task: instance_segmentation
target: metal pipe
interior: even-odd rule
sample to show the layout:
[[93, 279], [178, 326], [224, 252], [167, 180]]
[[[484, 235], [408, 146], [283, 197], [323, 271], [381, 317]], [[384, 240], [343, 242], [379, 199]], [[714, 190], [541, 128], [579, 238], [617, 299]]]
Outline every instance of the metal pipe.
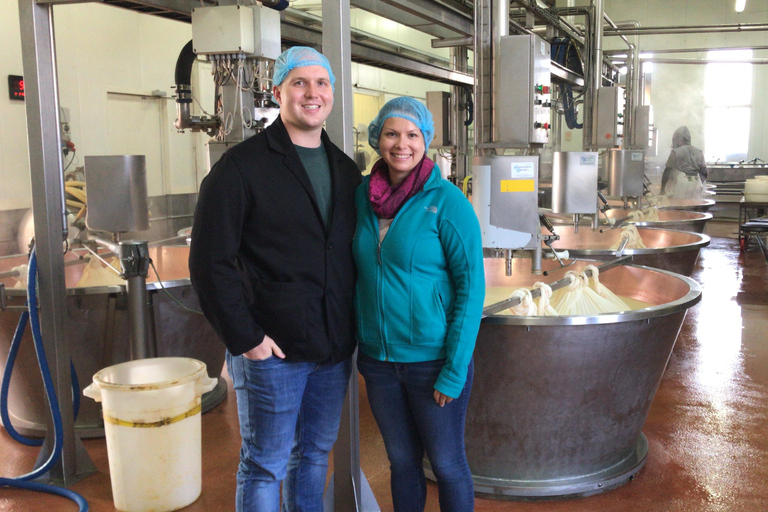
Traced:
[[657, 59], [654, 58], [650, 59], [643, 59], [643, 62], [650, 62], [662, 64], [691, 64], [700, 65], [717, 63], [718, 64], [736, 64], [741, 63], [757, 65], [761, 65], [768, 64], [768, 59], [749, 59], [733, 61], [718, 60], [678, 59]]
[[[490, 128], [491, 94], [492, 84], [490, 67], [493, 65], [490, 0], [477, 0], [474, 5], [475, 38], [474, 49], [474, 70], [476, 79], [474, 84], [475, 110], [475, 130], [474, 143], [476, 147], [491, 141], [492, 132]], [[476, 154], [481, 154], [485, 150], [477, 149]]]
[[[747, 46], [725, 47], [695, 48], [660, 49], [646, 49], [645, 52], [654, 54], [675, 53], [690, 53], [714, 51], [743, 50], [768, 50], [768, 46], [762, 45], [756, 46]], [[619, 54], [624, 53], [624, 50], [606, 50], [603, 52], [607, 55], [613, 55], [615, 52]]]
[[466, 37], [449, 38], [437, 39], [431, 39], [431, 48], [448, 48], [460, 46], [472, 46], [474, 42], [474, 39], [471, 35]]
[[602, 24], [604, 16], [604, 0], [592, 0], [591, 5], [594, 10], [591, 17], [593, 22], [590, 27], [590, 40], [592, 44], [590, 48], [590, 83], [587, 100], [589, 103], [591, 116], [589, 130], [590, 135], [589, 146], [589, 150], [596, 149], [595, 144], [598, 138], [596, 121], [598, 113], [597, 94], [599, 89], [602, 84], [602, 63], [603, 59], [602, 46], [602, 39], [603, 31]]
[[492, 76], [491, 122], [492, 128], [492, 140], [499, 141], [499, 133], [498, 122], [496, 118], [497, 108], [501, 99], [500, 94], [501, 89], [499, 67], [502, 63], [500, 49], [500, 42], [501, 38], [509, 35], [509, 27], [510, 23], [509, 14], [510, 3], [509, 0], [493, 0], [492, 15], [492, 41], [493, 63], [491, 68]]
[[727, 24], [703, 26], [667, 26], [606, 29], [604, 35], [607, 36], [644, 35], [683, 34], [698, 33], [751, 32], [768, 31], [768, 23], [757, 23], [755, 24]]

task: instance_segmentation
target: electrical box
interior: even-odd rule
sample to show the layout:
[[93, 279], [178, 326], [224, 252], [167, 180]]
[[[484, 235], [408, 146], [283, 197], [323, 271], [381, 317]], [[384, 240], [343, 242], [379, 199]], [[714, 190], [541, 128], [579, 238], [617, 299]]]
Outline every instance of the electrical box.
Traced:
[[433, 116], [434, 126], [434, 138], [430, 147], [445, 147], [452, 146], [452, 142], [450, 139], [450, 134], [451, 96], [449, 92], [435, 91], [426, 93], [426, 99], [427, 107]]
[[498, 142], [508, 144], [512, 147], [526, 147], [532, 144], [546, 144], [549, 140], [551, 101], [551, 51], [550, 44], [536, 35], [516, 35], [501, 37], [497, 72], [499, 77], [497, 94], [495, 95], [496, 125], [498, 129]]
[[254, 50], [254, 29], [253, 10], [246, 6], [234, 5], [230, 6], [202, 7], [192, 9], [193, 51], [198, 55], [212, 54], [239, 53], [251, 54]]
[[540, 224], [538, 206], [538, 156], [509, 156], [490, 155], [473, 157], [472, 202], [481, 227], [483, 247], [501, 249], [533, 249], [539, 245]]
[[595, 120], [597, 127], [597, 140], [593, 142], [595, 147], [602, 148], [612, 148], [621, 145], [623, 121], [623, 90], [618, 87], [602, 87], [598, 89], [597, 98], [597, 117]]
[[242, 53], [248, 56], [266, 57], [273, 60], [278, 58], [281, 52], [280, 39], [280, 12], [260, 5], [251, 6], [229, 5], [227, 6], [203, 7], [193, 8], [192, 13], [193, 50], [197, 55], [234, 54]]
[[554, 152], [553, 157], [552, 198], [551, 207], [553, 213], [564, 214], [597, 214], [598, 166], [598, 152]]
[[652, 125], [652, 115], [651, 106], [647, 105], [637, 105], [634, 110], [629, 145], [633, 149], [648, 149], [651, 145], [652, 133], [651, 129]]
[[282, 52], [281, 43], [281, 23], [280, 12], [262, 5], [255, 5], [250, 8], [253, 10], [254, 30], [254, 48], [253, 55], [276, 60]]

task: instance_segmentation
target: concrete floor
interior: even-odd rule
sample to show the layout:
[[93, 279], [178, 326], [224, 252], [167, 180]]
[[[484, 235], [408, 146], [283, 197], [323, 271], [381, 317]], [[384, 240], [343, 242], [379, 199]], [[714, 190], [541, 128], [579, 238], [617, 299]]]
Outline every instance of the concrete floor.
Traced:
[[[692, 277], [701, 283], [704, 291], [701, 303], [689, 311], [643, 430], [649, 441], [648, 462], [633, 481], [615, 490], [588, 498], [540, 502], [501, 501], [477, 498], [477, 512], [640, 512], [765, 512], [768, 508], [768, 309], [768, 265], [755, 243], [747, 253], [739, 253], [734, 223], [710, 222], [706, 230], [713, 242], [702, 252]], [[192, 505], [183, 510], [190, 512], [234, 511], [235, 470], [237, 466], [239, 439], [234, 396], [232, 392], [219, 407], [203, 415], [203, 495]], [[382, 442], [366, 402], [361, 380], [361, 463], [382, 511], [392, 511], [387, 463]], [[99, 471], [71, 487], [83, 495], [94, 512], [112, 512], [113, 508], [104, 439], [86, 440], [85, 445]], [[2, 488], [0, 492], [0, 512], [45, 512], [77, 510], [75, 506], [62, 498]], [[38, 450], [19, 446], [0, 427], [0, 475], [11, 476], [30, 471]], [[430, 483], [427, 512], [438, 512], [436, 486]]]

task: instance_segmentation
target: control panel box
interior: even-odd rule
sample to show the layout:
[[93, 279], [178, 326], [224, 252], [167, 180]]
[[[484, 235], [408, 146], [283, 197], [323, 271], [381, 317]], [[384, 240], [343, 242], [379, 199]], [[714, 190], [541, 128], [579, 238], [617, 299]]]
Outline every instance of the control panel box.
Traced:
[[549, 42], [535, 35], [515, 35], [501, 37], [499, 58], [497, 62], [498, 90], [495, 96], [496, 125], [498, 129], [498, 142], [508, 144], [512, 147], [525, 147], [531, 144], [546, 144], [549, 140], [551, 117], [551, 50]]
[[611, 148], [616, 147], [622, 144], [623, 130], [623, 89], [616, 87], [602, 87], [598, 89], [597, 98], [597, 117], [595, 120], [597, 127], [597, 139], [593, 145], [598, 148]]

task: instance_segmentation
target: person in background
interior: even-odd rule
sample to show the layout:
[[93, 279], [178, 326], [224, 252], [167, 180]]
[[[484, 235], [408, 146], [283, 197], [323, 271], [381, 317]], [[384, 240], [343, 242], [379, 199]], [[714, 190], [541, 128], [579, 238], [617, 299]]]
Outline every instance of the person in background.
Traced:
[[336, 439], [355, 346], [353, 300], [356, 273], [350, 244], [355, 230], [354, 191], [362, 179], [355, 163], [330, 141], [322, 127], [332, 108], [334, 76], [326, 58], [310, 47], [293, 47], [282, 54], [275, 63], [273, 95], [280, 107], [280, 115], [266, 130], [229, 149], [202, 182], [193, 225], [189, 264], [191, 279], [204, 313], [227, 348], [226, 361], [236, 394], [242, 441], [237, 479], [236, 504], [237, 512], [276, 512], [280, 505], [280, 488], [282, 480], [282, 511], [322, 512], [329, 451]]
[[426, 482], [421, 460], [426, 452], [438, 483], [440, 508], [444, 512], [466, 512], [474, 509], [473, 483], [464, 448], [464, 427], [474, 368], [472, 356], [482, 313], [485, 290], [481, 232], [473, 207], [456, 186], [441, 178], [440, 169], [425, 153], [434, 135], [432, 116], [425, 106], [412, 98], [402, 97], [387, 102], [369, 126], [369, 143], [381, 156], [356, 192], [357, 229], [352, 245], [358, 272], [356, 295], [357, 340], [359, 345], [358, 368], [365, 380], [368, 399], [385, 444], [391, 468], [391, 488], [395, 512], [423, 512], [426, 498]]
[[686, 126], [681, 126], [674, 132], [672, 140], [672, 150], [669, 156], [662, 176], [661, 193], [669, 197], [681, 199], [700, 197], [703, 190], [703, 184], [707, 176], [707, 167], [702, 150], [692, 145], [690, 131]]

